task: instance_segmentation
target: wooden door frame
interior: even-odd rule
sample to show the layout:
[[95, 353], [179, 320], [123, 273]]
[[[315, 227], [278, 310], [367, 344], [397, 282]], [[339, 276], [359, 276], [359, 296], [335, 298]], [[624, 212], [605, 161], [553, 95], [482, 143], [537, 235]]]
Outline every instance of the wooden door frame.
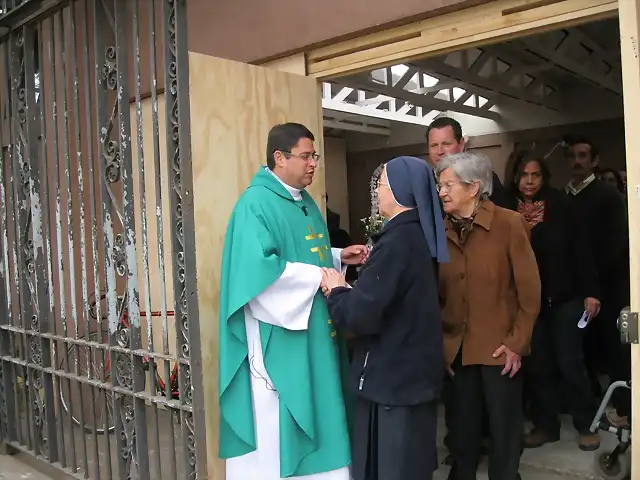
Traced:
[[[640, 312], [640, 236], [638, 232], [640, 224], [640, 138], [637, 133], [640, 122], [640, 60], [639, 56], [640, 22], [640, 0], [619, 0], [619, 19], [621, 43], [621, 62], [622, 66], [625, 134], [627, 178], [630, 257], [630, 278], [631, 312]], [[640, 428], [640, 393], [638, 387], [640, 383], [640, 345], [631, 345], [632, 366], [632, 412], [632, 430]], [[640, 477], [637, 472], [640, 468], [640, 442], [631, 443], [632, 478]]]
[[308, 50], [305, 55], [307, 75], [313, 76], [319, 80], [326, 80], [405, 62], [439, 55], [458, 50], [505, 41], [524, 36], [614, 17], [618, 14], [618, 0], [497, 0], [482, 5], [461, 10], [398, 27], [377, 32], [327, 46]]

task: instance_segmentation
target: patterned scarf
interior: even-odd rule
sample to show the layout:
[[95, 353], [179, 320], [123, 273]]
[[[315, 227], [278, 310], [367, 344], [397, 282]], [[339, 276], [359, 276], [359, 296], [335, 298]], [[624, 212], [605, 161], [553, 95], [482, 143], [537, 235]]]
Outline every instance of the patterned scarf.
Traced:
[[449, 220], [452, 228], [457, 235], [461, 246], [465, 242], [469, 234], [473, 228], [475, 216], [475, 212], [471, 217], [465, 218], [457, 218], [449, 215]]
[[526, 203], [519, 199], [518, 202], [517, 211], [524, 216], [525, 219], [532, 227], [543, 221], [544, 215], [545, 206], [545, 202], [541, 200], [530, 203]]

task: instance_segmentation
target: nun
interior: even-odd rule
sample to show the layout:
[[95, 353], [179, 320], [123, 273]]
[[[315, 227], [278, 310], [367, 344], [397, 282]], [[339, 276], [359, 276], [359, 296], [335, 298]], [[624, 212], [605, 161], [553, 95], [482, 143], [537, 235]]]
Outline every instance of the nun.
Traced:
[[352, 441], [352, 474], [354, 480], [389, 480], [430, 479], [437, 466], [436, 445], [437, 408], [444, 372], [442, 327], [436, 275], [437, 263], [449, 261], [442, 214], [432, 169], [425, 161], [411, 157], [398, 157], [385, 164], [377, 188], [380, 214], [387, 220], [384, 228], [374, 239], [374, 246], [368, 261], [361, 269], [357, 283], [351, 288], [340, 273], [331, 269], [324, 270], [322, 288], [327, 300], [331, 320], [336, 328], [354, 334], [354, 351], [348, 382], [356, 397]]

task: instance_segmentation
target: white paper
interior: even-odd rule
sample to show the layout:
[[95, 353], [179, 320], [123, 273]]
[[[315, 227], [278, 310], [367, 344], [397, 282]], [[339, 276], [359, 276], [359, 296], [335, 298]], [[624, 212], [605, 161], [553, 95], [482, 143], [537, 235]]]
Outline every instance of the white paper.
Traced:
[[590, 317], [590, 313], [586, 311], [585, 310], [579, 321], [577, 325], [579, 329], [584, 329], [589, 323]]

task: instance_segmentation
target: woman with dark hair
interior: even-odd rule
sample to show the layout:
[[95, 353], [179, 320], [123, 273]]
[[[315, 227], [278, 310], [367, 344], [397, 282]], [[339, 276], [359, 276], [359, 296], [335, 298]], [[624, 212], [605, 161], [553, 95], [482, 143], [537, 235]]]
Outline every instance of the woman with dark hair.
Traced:
[[597, 409], [597, 402], [590, 385], [583, 359], [583, 344], [581, 332], [577, 325], [585, 311], [592, 320], [598, 313], [600, 307], [596, 267], [584, 237], [581, 233], [583, 227], [575, 221], [566, 196], [549, 185], [550, 173], [543, 160], [525, 156], [515, 164], [511, 193], [513, 206], [524, 218], [531, 228], [531, 244], [537, 260], [541, 282], [541, 310], [533, 332], [530, 357], [525, 362], [526, 379], [534, 428], [524, 439], [525, 448], [534, 448], [559, 440], [560, 428], [559, 416], [561, 409], [560, 384], [566, 392], [565, 400], [579, 434], [579, 447], [583, 450], [595, 450], [600, 446], [598, 436], [589, 432], [590, 423]]
[[600, 179], [605, 183], [613, 187], [617, 190], [622, 194], [626, 193], [625, 192], [625, 186], [622, 177], [618, 171], [612, 168], [604, 168], [600, 170]]

